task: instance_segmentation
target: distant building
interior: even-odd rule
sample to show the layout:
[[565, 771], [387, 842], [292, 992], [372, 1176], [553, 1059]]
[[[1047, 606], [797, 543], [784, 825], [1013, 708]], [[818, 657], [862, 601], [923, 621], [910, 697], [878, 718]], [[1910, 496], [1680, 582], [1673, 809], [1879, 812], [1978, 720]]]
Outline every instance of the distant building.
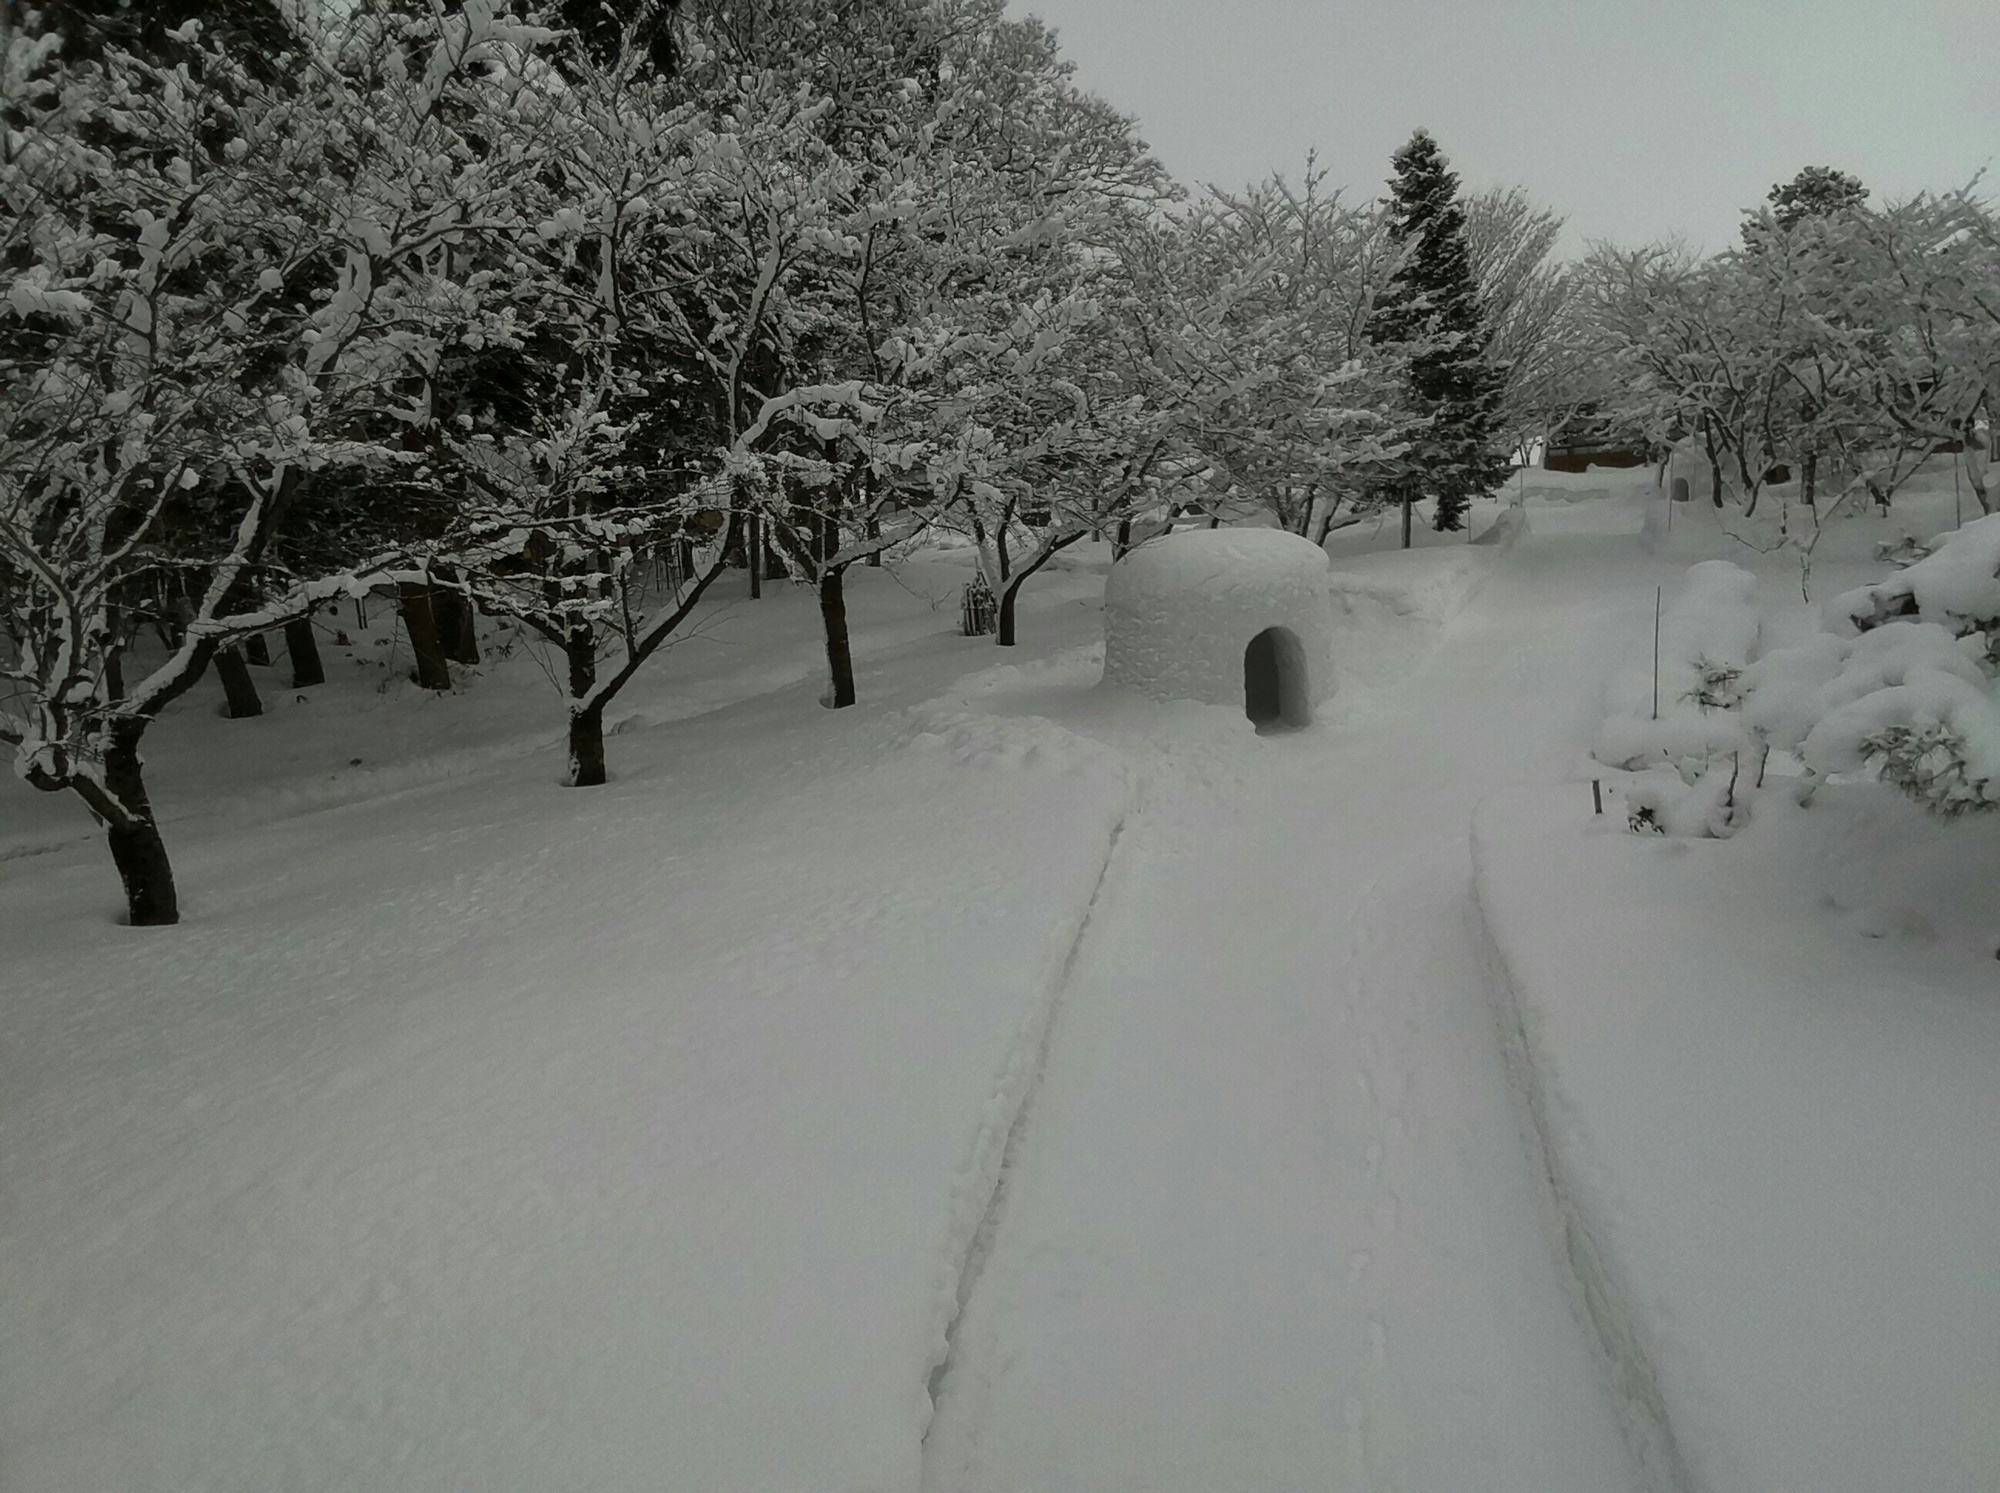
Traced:
[[1541, 464], [1544, 470], [1579, 473], [1591, 467], [1628, 468], [1648, 465], [1654, 458], [1643, 435], [1620, 426], [1588, 405], [1570, 415], [1551, 430], [1544, 445]]

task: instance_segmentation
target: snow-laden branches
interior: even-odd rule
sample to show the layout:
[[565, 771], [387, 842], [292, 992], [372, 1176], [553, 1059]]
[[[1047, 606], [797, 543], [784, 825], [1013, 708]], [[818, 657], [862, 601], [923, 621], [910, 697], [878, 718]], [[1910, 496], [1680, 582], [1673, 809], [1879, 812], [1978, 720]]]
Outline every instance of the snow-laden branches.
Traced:
[[1692, 439], [1716, 464], [1749, 509], [1779, 466], [1797, 467], [1806, 504], [1825, 507], [1860, 493], [1883, 506], [1923, 460], [1941, 448], [1957, 448], [1982, 509], [1994, 506], [1988, 479], [1992, 415], [2000, 380], [2000, 323], [1992, 315], [1997, 274], [1991, 209], [1968, 192], [1920, 196], [1876, 210], [1855, 204], [1781, 221], [1767, 212], [1750, 221], [1743, 246], [1704, 261], [1671, 246], [1632, 251], [1599, 248], [1586, 268], [1593, 320], [1619, 371], [1622, 413], [1662, 444]]
[[[0, 171], [8, 279], [0, 317], [0, 617], [11, 696], [3, 724], [21, 776], [40, 789], [75, 789], [110, 829], [138, 921], [172, 921], [175, 901], [138, 768], [137, 742], [149, 722], [200, 675], [218, 646], [270, 622], [276, 597], [305, 594], [274, 563], [273, 538], [320, 474], [345, 467], [406, 465], [412, 454], [381, 431], [423, 427], [445, 326], [471, 323], [470, 292], [454, 270], [472, 244], [511, 225], [514, 176], [523, 158], [511, 130], [467, 131], [466, 120], [500, 121], [507, 108], [504, 62], [541, 36], [480, 1], [449, 17], [359, 17], [325, 53], [274, 84], [202, 41], [198, 22], [171, 34], [185, 56], [169, 63], [110, 51], [102, 62], [64, 66], [43, 35], [25, 29], [9, 36]], [[123, 680], [122, 655], [142, 619], [173, 625], [176, 639], [165, 660], [140, 681]], [[149, 861], [141, 889], [127, 861]]]

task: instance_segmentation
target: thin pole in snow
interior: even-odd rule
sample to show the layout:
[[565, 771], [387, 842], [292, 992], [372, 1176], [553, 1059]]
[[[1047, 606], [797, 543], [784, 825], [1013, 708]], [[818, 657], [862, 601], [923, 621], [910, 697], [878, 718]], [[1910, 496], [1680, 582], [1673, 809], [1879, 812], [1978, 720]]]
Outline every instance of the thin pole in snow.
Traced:
[[1601, 779], [1593, 778], [1592, 785], [1593, 798], [1595, 815], [1601, 816], [1603, 812], [1603, 806], [1601, 788]]
[[1658, 721], [1659, 691], [1659, 652], [1663, 587], [1656, 587], [1655, 623], [1653, 637], [1653, 667], [1652, 720]]

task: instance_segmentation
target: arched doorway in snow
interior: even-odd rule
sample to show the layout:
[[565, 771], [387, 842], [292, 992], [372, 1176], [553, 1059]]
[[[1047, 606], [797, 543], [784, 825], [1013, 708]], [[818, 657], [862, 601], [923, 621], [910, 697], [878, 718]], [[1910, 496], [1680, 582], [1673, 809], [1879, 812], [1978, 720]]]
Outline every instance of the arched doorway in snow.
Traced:
[[1244, 689], [1246, 713], [1260, 733], [1302, 727], [1310, 723], [1312, 707], [1306, 658], [1300, 639], [1291, 629], [1276, 625], [1259, 632], [1247, 645], [1244, 654]]

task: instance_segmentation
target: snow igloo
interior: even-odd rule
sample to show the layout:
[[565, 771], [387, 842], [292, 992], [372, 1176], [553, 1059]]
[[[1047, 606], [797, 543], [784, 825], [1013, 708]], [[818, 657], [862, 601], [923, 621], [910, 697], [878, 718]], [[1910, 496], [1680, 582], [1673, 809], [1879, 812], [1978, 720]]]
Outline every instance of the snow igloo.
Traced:
[[1180, 531], [1142, 545], [1111, 566], [1105, 592], [1106, 645], [1103, 683], [1162, 700], [1192, 700], [1241, 708], [1260, 730], [1308, 725], [1315, 705], [1333, 694], [1331, 567], [1325, 552], [1305, 538], [1273, 528]]

